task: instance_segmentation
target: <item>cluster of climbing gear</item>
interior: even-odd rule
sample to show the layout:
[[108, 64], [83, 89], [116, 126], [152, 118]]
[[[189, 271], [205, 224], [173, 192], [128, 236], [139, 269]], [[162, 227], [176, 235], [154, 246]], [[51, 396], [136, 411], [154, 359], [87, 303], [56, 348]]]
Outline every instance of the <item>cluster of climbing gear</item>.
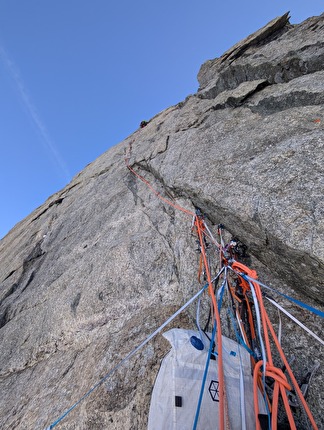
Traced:
[[[208, 284], [208, 290], [211, 300], [211, 311], [209, 315], [207, 327], [211, 318], [214, 332], [216, 326], [216, 333], [218, 356], [218, 366], [220, 391], [219, 396], [220, 400], [219, 429], [229, 428], [229, 417], [225, 415], [228, 409], [222, 360], [222, 325], [220, 319], [220, 309], [224, 304], [226, 295], [228, 311], [237, 342], [249, 352], [250, 356], [253, 375], [253, 389], [256, 430], [276, 430], [278, 422], [278, 406], [281, 399], [291, 429], [297, 429], [293, 412], [297, 404], [302, 406], [312, 429], [318, 429], [305, 398], [306, 390], [302, 390], [303, 383], [298, 384], [289, 362], [284, 353], [280, 341], [272, 325], [264, 304], [264, 298], [268, 299], [273, 303], [277, 303], [265, 295], [260, 288], [262, 284], [258, 281], [256, 272], [237, 260], [246, 256], [246, 247], [238, 246], [238, 238], [233, 238], [228, 244], [224, 244], [222, 233], [224, 226], [218, 225], [218, 242], [213, 236], [207, 226], [199, 208], [194, 218], [193, 224], [199, 240], [200, 261], [198, 267], [198, 279], [200, 280], [202, 272]], [[214, 254], [218, 255], [215, 266], [218, 270], [223, 269], [223, 274], [217, 278], [219, 288], [211, 283], [212, 273], [212, 264], [207, 254], [211, 255], [210, 248], [214, 248]], [[261, 393], [267, 414], [260, 414], [260, 401], [258, 393]], [[200, 333], [206, 333], [207, 326], [203, 331], [197, 319], [197, 325]], [[322, 340], [316, 335], [307, 329], [313, 336], [323, 344]], [[277, 356], [281, 359], [280, 365], [274, 363]], [[323, 313], [314, 309], [314, 313], [323, 317]], [[319, 366], [315, 365], [313, 372], [309, 372], [310, 377]], [[297, 319], [292, 318], [302, 326]], [[197, 411], [199, 415], [199, 402]]]
[[[51, 430], [62, 421], [65, 417], [158, 334], [177, 316], [198, 299], [196, 323], [201, 339], [191, 336], [191, 343], [198, 350], [203, 350], [206, 337], [209, 348], [193, 425], [193, 430], [197, 428], [210, 360], [217, 359], [218, 376], [219, 380], [217, 386], [209, 388], [219, 395], [218, 430], [230, 429], [229, 404], [229, 395], [226, 391], [226, 378], [223, 365], [223, 353], [228, 353], [223, 346], [221, 312], [227, 305], [227, 311], [237, 343], [249, 353], [253, 378], [253, 392], [256, 430], [277, 430], [279, 401], [281, 398], [291, 430], [296, 428], [293, 410], [298, 406], [302, 407], [312, 429], [318, 428], [305, 399], [310, 381], [318, 367], [316, 364], [299, 384], [296, 379], [291, 368], [291, 363], [286, 357], [281, 346], [281, 324], [277, 335], [272, 325], [264, 304], [265, 299], [271, 303], [323, 345], [324, 341], [273, 300], [268, 293], [277, 294], [324, 319], [324, 313], [304, 303], [278, 291], [260, 282], [256, 272], [243, 263], [248, 258], [246, 246], [234, 237], [227, 243], [223, 239], [224, 226], [220, 223], [217, 228], [217, 240], [207, 224], [204, 215], [199, 208], [192, 211], [161, 195], [144, 176], [138, 173], [130, 162], [133, 140], [125, 152], [125, 163], [129, 171], [142, 182], [164, 203], [192, 217], [192, 230], [196, 236], [199, 257], [197, 281], [201, 284], [199, 291], [152, 333], [118, 363], [86, 393], [50, 425], [45, 430]], [[201, 298], [208, 293], [207, 299], [210, 304], [209, 315], [203, 329], [200, 323], [200, 308]], [[246, 429], [244, 406], [244, 400], [240, 404], [242, 421], [241, 428]], [[276, 357], [280, 357], [281, 363], [276, 363]], [[260, 392], [263, 405], [260, 405]], [[211, 334], [207, 328], [211, 327]], [[229, 354], [236, 354], [231, 350]], [[260, 410], [268, 413], [260, 413]]]

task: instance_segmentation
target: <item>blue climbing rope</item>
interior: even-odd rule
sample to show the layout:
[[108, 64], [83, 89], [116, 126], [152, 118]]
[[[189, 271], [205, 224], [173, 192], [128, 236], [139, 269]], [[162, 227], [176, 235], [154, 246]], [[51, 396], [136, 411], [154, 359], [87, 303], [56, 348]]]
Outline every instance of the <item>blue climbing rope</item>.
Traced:
[[[216, 320], [213, 327], [212, 336], [210, 342], [206, 363], [204, 371], [199, 398], [197, 407], [193, 426], [193, 430], [196, 430], [198, 423], [199, 416], [205, 387], [209, 366], [211, 356], [214, 344], [217, 326]], [[220, 311], [222, 304], [225, 289], [225, 285], [227, 288], [227, 269], [225, 265], [221, 271], [225, 270], [224, 279], [220, 288], [218, 292], [218, 303], [217, 303], [219, 311]]]
[[254, 351], [253, 351], [248, 347], [239, 333], [238, 326], [237, 328], [237, 323], [234, 316], [232, 309], [229, 307], [227, 312], [230, 317], [232, 325], [237, 341], [256, 361], [258, 358]]
[[209, 366], [211, 356], [213, 348], [217, 326], [216, 325], [216, 321], [215, 321], [210, 342], [207, 358], [202, 381], [200, 393], [197, 406], [194, 422], [192, 430], [196, 430], [197, 428], [200, 411], [204, 392], [207, 377]]

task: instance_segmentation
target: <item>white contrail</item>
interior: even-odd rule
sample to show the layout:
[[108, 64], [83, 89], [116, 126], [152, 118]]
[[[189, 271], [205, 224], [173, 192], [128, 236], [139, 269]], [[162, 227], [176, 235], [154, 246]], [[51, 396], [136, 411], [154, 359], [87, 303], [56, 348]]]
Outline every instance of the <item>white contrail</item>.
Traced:
[[51, 138], [44, 123], [41, 119], [39, 114], [24, 84], [18, 69], [7, 53], [3, 46], [0, 45], [0, 59], [14, 82], [21, 100], [32, 120], [41, 137], [41, 141], [56, 165], [59, 167], [60, 171], [63, 175], [64, 180], [68, 182], [70, 181], [71, 177], [67, 167], [58, 150]]

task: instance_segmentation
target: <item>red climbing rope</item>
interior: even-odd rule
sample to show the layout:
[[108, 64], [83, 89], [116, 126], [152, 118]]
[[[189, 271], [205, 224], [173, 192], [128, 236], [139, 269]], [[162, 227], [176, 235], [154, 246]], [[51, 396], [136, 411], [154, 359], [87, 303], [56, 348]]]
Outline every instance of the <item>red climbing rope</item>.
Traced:
[[125, 153], [125, 163], [130, 172], [144, 183], [159, 199], [170, 206], [187, 214], [193, 217], [195, 214], [191, 211], [190, 210], [186, 209], [181, 206], [162, 196], [150, 183], [150, 182], [134, 170], [132, 166], [129, 163], [129, 159], [131, 154], [132, 146], [132, 142], [130, 142], [128, 150], [129, 151]]

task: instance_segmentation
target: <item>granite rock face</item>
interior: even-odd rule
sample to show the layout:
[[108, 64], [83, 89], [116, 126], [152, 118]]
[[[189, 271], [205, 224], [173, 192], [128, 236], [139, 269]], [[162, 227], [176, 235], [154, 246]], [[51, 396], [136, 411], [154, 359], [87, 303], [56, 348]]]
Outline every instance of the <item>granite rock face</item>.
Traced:
[[[323, 306], [324, 253], [323, 160], [324, 132], [324, 15], [311, 18], [293, 27], [285, 14], [238, 44], [219, 58], [205, 63], [198, 73], [199, 91], [182, 102], [156, 115], [147, 124], [86, 167], [68, 186], [54, 195], [14, 228], [0, 243], [0, 427], [4, 429], [42, 429], [53, 422], [197, 291], [197, 267], [196, 238], [192, 235], [190, 217], [163, 202], [127, 169], [124, 160], [126, 150], [132, 167], [149, 181], [161, 195], [192, 211], [198, 206], [204, 212], [211, 228], [221, 223], [247, 246], [254, 263], [266, 282], [319, 308]], [[169, 347], [159, 335], [87, 398], [56, 427], [64, 429], [145, 429], [150, 395], [160, 360]], [[306, 365], [322, 359], [320, 347], [309, 336], [286, 321], [287, 345], [302, 348], [302, 362]], [[317, 406], [323, 404], [321, 389], [324, 373], [318, 372], [310, 392], [310, 403], [321, 426], [323, 411]], [[295, 315], [311, 328], [318, 331], [319, 319], [294, 308]], [[174, 326], [193, 326], [195, 311], [190, 309], [175, 320]]]

